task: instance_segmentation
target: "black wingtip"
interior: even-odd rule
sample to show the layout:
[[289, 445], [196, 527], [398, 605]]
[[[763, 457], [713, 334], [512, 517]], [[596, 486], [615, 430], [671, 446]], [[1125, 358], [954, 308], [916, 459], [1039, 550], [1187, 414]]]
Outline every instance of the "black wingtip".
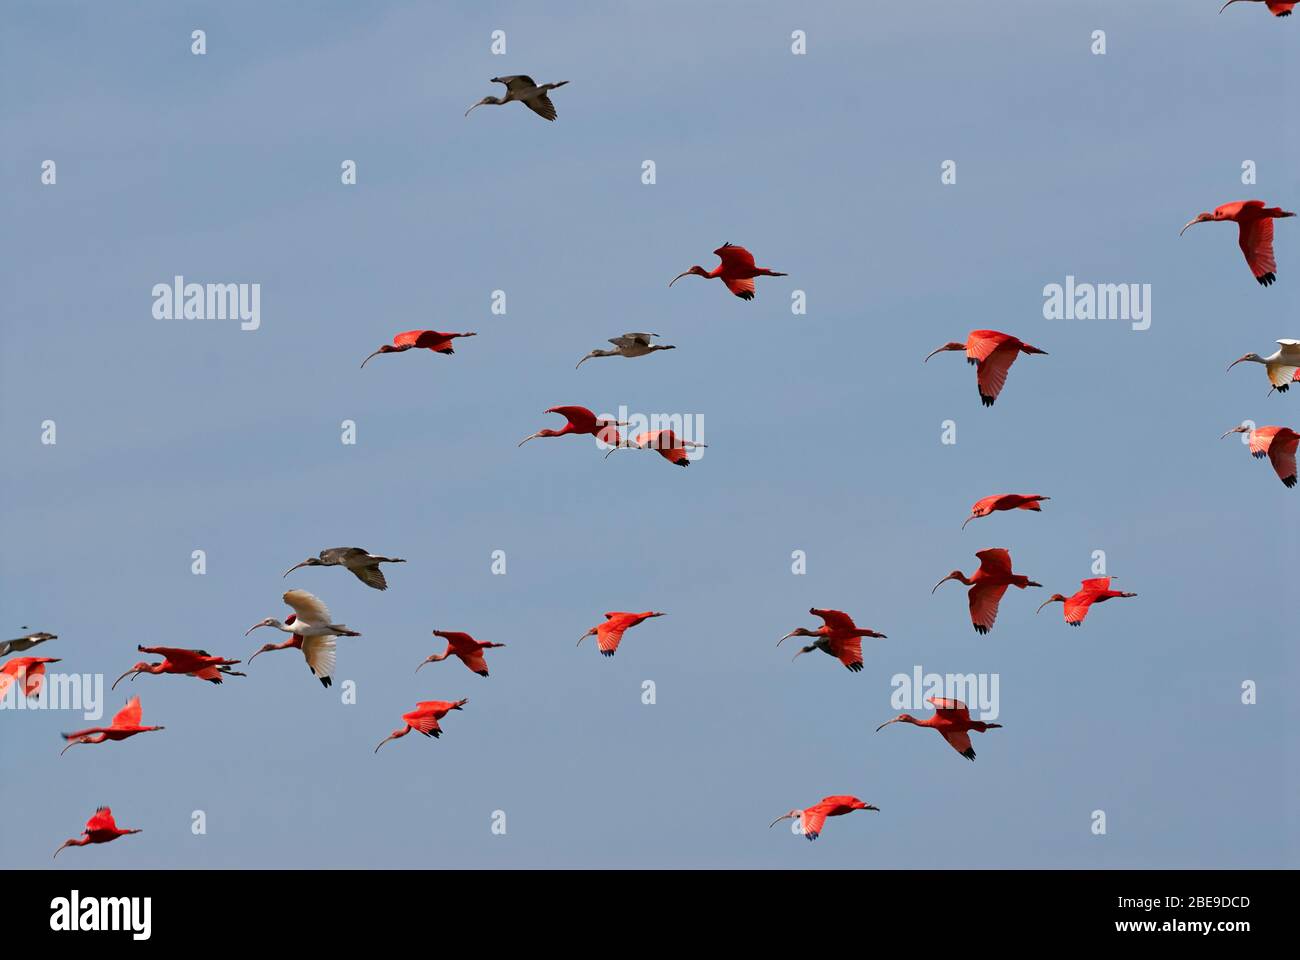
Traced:
[[993, 406], [995, 402], [995, 398], [984, 394], [980, 394], [981, 401], [984, 407], [989, 407]]
[[848, 670], [855, 673], [864, 670], [863, 662], [859, 661], [857, 662], [846, 665]]
[[615, 651], [601, 651], [602, 656], [609, 657], [614, 656]]
[[967, 749], [967, 750], [962, 752], [963, 756], [972, 761], [976, 760], [976, 754], [972, 747]]
[[974, 624], [974, 629], [978, 634], [985, 635], [989, 632], [989, 628], [978, 624]]
[[1291, 488], [1297, 485], [1297, 478], [1295, 474], [1282, 479], [1282, 481], [1286, 487]]
[[1256, 278], [1260, 285], [1266, 287], [1272, 285], [1276, 280], [1276, 275], [1272, 271], [1258, 276]]

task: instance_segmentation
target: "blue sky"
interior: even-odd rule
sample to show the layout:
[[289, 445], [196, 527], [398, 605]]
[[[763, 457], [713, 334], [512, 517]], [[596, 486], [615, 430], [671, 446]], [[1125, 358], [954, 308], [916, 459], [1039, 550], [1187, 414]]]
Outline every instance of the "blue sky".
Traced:
[[[138, 679], [146, 719], [167, 731], [58, 756], [69, 715], [37, 711], [0, 717], [4, 862], [35, 868], [103, 802], [143, 835], [59, 857], [58, 867], [1273, 867], [1298, 865], [1294, 612], [1298, 496], [1222, 432], [1244, 419], [1297, 426], [1300, 396], [1267, 394], [1260, 368], [1223, 368], [1297, 330], [1300, 227], [1277, 225], [1278, 285], [1253, 283], [1227, 224], [1177, 230], [1199, 211], [1249, 196], [1295, 210], [1297, 144], [1276, 91], [1295, 88], [1295, 23], [1215, 1], [995, 4], [513, 4], [139, 4], [130, 16], [89, 3], [11, 3], [0, 49], [5, 320], [0, 336], [2, 623], [59, 633], [44, 649], [70, 670], [117, 675], [137, 660], [136, 643], [198, 647], [243, 658], [268, 638], [241, 637], [292, 586], [313, 591], [364, 637], [340, 642], [338, 679], [356, 682], [355, 706], [311, 681], [295, 652], [266, 656], [221, 688], [174, 676]], [[702, 416], [709, 450], [687, 470], [569, 438], [514, 446], [558, 404]], [[890, 726], [890, 676], [924, 670], [999, 675], [1001, 729], [977, 736], [971, 765], [928, 731]], [[260, 282], [262, 324], [153, 319], [150, 288], [179, 274], [199, 282]], [[1069, 275], [1097, 283], [1151, 283], [1153, 324], [1043, 319], [1042, 288]], [[975, 636], [959, 588], [930, 586], [992, 545], [1047, 589], [1011, 593], [991, 635]], [[843, 609], [890, 639], [868, 642], [862, 674], [773, 645], [813, 606]], [[925, 353], [985, 326], [1015, 334], [1050, 353], [1019, 360], [996, 407], [984, 410], [960, 357]], [[749, 304], [698, 278], [666, 283], [728, 240], [790, 277], [762, 280]], [[1134, 599], [1107, 603], [1076, 632], [1037, 603], [1077, 588], [1098, 549]], [[380, 594], [338, 570], [282, 571], [322, 547], [353, 544], [407, 559]], [[553, 125], [515, 104], [462, 113], [507, 73], [564, 81]], [[842, 792], [882, 808], [830, 821], [817, 845], [765, 827], [774, 816]], [[450, 661], [413, 674], [439, 627], [501, 642], [486, 681]], [[418, 699], [471, 699], [437, 743], [412, 737], [370, 753]], [[454, 356], [364, 357], [399, 330], [477, 330]], [[630, 631], [612, 661], [573, 642], [608, 609], [668, 612]], [[654, 330], [679, 349], [636, 361], [577, 359], [624, 330]], [[1007, 490], [1051, 495], [1042, 514], [1002, 514], [959, 528], [976, 498]], [[808, 315], [791, 315], [791, 291], [807, 291]], [[57, 186], [39, 184], [43, 160], [57, 161]], [[194, 28], [207, 30], [207, 55], [189, 53]], [[207, 575], [189, 573], [193, 549], [207, 551]], [[807, 31], [807, 55], [790, 54], [792, 30]], [[1107, 31], [1107, 55], [1090, 54], [1092, 30]], [[807, 551], [807, 575], [791, 575], [791, 551]], [[1243, 680], [1259, 684], [1257, 705], [1239, 703]], [[357, 422], [357, 445], [339, 443], [342, 420]], [[508, 574], [491, 575], [491, 551], [506, 551]], [[359, 184], [339, 184], [339, 163], [351, 159]], [[191, 811], [207, 813], [207, 835], [190, 834]], [[490, 54], [495, 29], [507, 31], [507, 56]], [[57, 445], [40, 444], [43, 420], [57, 422]], [[489, 312], [495, 289], [507, 291], [507, 315]], [[1240, 183], [1245, 159], [1257, 162], [1258, 185]], [[1089, 831], [1095, 809], [1107, 811], [1107, 835]]]

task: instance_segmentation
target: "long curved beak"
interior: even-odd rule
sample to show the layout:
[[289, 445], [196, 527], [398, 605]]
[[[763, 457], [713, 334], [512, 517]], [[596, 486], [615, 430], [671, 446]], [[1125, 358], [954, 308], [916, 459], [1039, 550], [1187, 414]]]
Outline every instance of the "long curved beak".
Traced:
[[939, 581], [932, 589], [932, 594], [936, 591], [939, 586], [943, 583], [955, 578], [950, 574]]
[[374, 753], [376, 754], [382, 746], [394, 738], [390, 735], [380, 742], [375, 749]]
[[1201, 221], [1197, 218], [1194, 218], [1190, 221], [1184, 225], [1180, 232], [1179, 237], [1191, 226]]
[[792, 819], [792, 817], [789, 813], [777, 818], [769, 824], [769, 830], [776, 825], [776, 824], [788, 819]]
[[946, 351], [946, 346], [942, 346], [936, 349], [926, 356], [922, 363], [928, 362], [928, 358], [929, 359], [938, 353]]
[[418, 673], [423, 666], [428, 663], [434, 662], [427, 658], [421, 662], [417, 667], [415, 672]]
[[978, 518], [979, 515], [973, 513], [962, 525], [962, 531], [965, 527], [971, 520]]
[[690, 275], [691, 271], [688, 270], [680, 274], [671, 281], [668, 286], [671, 287], [678, 280], [685, 276]]
[[1043, 602], [1036, 611], [1036, 614], [1040, 612], [1044, 607], [1055, 601], [1050, 599]]
[[304, 561], [297, 564], [286, 570], [282, 577], [287, 577], [288, 573], [293, 571], [304, 566], [308, 565], [308, 561]]
[[139, 671], [134, 669], [132, 669], [127, 671], [117, 678], [112, 686], [109, 690], [115, 689], [116, 685], [124, 678], [129, 675], [134, 674], [138, 675]]
[[464, 116], [467, 117], [472, 111], [474, 109], [486, 103], [486, 100], [480, 100], [480, 101], [471, 106], [465, 113]]
[[790, 631], [792, 632], [788, 633], [779, 640], [778, 641], [777, 646], [779, 647], [784, 640], [789, 638], [795, 635], [795, 631]]
[[61, 752], [60, 755], [62, 756], [72, 746], [82, 742], [80, 739], [74, 739], [69, 742]]
[[383, 352], [382, 350], [377, 350], [366, 358], [361, 365], [360, 369], [364, 369], [364, 367], [368, 362], [369, 360]]
[[1233, 2], [1237, 2], [1237, 0], [1228, 0], [1219, 11], [1220, 14], [1225, 10], [1227, 6], [1232, 4]]
[[885, 727], [893, 723], [898, 722], [897, 718], [889, 720], [877, 727], [875, 732], [878, 732]]
[[536, 438], [541, 435], [539, 433], [535, 433], [526, 437], [517, 444], [517, 447], [521, 447], [525, 443], [532, 439]]
[[576, 366], [575, 364], [575, 370], [580, 367], [582, 363], [589, 359], [593, 358], [593, 354], [589, 354], [580, 360]]
[[603, 459], [607, 459], [609, 455], [618, 450], [626, 447], [622, 444], [617, 444], [612, 446], [610, 450], [606, 453]]
[[810, 652], [806, 649], [800, 649], [792, 658], [791, 663], [801, 655], [805, 653]]
[[1233, 428], [1226, 432], [1221, 435], [1220, 439], [1226, 438], [1228, 436], [1238, 432], [1241, 432], [1239, 428]]
[[580, 646], [582, 642], [586, 639], [586, 637], [591, 635], [591, 634], [590, 630], [589, 632], [584, 634], [577, 642], [577, 646], [578, 644]]
[[267, 651], [261, 648], [260, 648], [252, 654], [248, 659], [247, 664], [251, 665], [252, 660], [262, 653]]
[[244, 635], [246, 638], [254, 630], [267, 624], [259, 622], [248, 629]]

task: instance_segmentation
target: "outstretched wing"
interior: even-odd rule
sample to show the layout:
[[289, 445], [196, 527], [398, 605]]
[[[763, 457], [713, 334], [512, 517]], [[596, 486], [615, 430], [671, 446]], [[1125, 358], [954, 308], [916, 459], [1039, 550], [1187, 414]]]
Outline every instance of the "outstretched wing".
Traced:
[[976, 755], [970, 740], [968, 732], [952, 730], [941, 732], [945, 740], [958, 752], [967, 758], [973, 761]]
[[738, 297], [744, 300], [754, 300], [756, 287], [754, 279], [750, 278], [741, 279], [724, 277], [724, 283], [731, 292]]
[[827, 814], [822, 804], [818, 804], [803, 811], [800, 819], [803, 835], [810, 841], [815, 840], [820, 834], [824, 826]]
[[1268, 447], [1268, 456], [1278, 476], [1289, 489], [1297, 484], [1297, 468], [1296, 457], [1297, 447], [1300, 442], [1300, 435], [1287, 428], [1282, 428], [1273, 438]]
[[851, 637], [846, 639], [831, 640], [829, 646], [832, 653], [852, 672], [860, 672], [863, 668], [862, 642], [860, 637]]
[[554, 121], [558, 115], [556, 109], [547, 92], [536, 96], [527, 98], [521, 101], [530, 109], [548, 121]]
[[290, 590], [283, 594], [282, 601], [294, 610], [299, 620], [308, 625], [327, 625], [332, 623], [332, 617], [326, 605], [312, 594], [303, 590]]
[[996, 621], [999, 603], [1008, 588], [1007, 584], [990, 585], [984, 582], [971, 588], [968, 594], [970, 614], [974, 628], [978, 633], [987, 634]]
[[810, 613], [822, 619], [827, 627], [836, 630], [854, 630], [858, 628], [851, 617], [842, 611], [836, 610], [813, 608]]
[[746, 248], [728, 243], [724, 244], [713, 253], [721, 258], [724, 272], [736, 271], [741, 273], [755, 269], [755, 258]]
[[1011, 342], [1007, 342], [994, 350], [977, 364], [977, 384], [982, 403], [986, 406], [992, 406], [1004, 387], [1009, 370], [1019, 354], [1019, 346]]
[[962, 701], [950, 698], [930, 697], [927, 701], [935, 707], [938, 715], [942, 718], [964, 721], [969, 721], [969, 713], [967, 705]]
[[1008, 551], [1004, 548], [988, 548], [975, 554], [981, 562], [981, 569], [985, 571], [987, 575], [1001, 577], [1008, 577], [1012, 575], [1012, 562]]
[[92, 817], [87, 821], [86, 828], [86, 832], [91, 832], [103, 830], [115, 831], [117, 829], [111, 809], [108, 806], [98, 807]]
[[367, 586], [380, 590], [387, 590], [386, 578], [377, 564], [372, 565], [365, 565], [349, 566], [348, 569]]
[[504, 84], [510, 92], [519, 92], [534, 88], [537, 86], [535, 82], [531, 77], [524, 75], [514, 75], [494, 78], [490, 81]]
[[140, 697], [136, 696], [130, 699], [123, 708], [116, 713], [111, 721], [111, 725], [118, 728], [139, 726], [142, 719], [142, 707]]
[[305, 637], [302, 646], [302, 650], [307, 663], [315, 676], [323, 681], [332, 679], [336, 661], [336, 643], [334, 637], [330, 636]]
[[1240, 222], [1239, 245], [1254, 276], [1264, 286], [1272, 284], [1277, 267], [1273, 247], [1274, 225], [1271, 217], [1260, 217]]
[[618, 647], [624, 632], [630, 624], [628, 620], [621, 617], [614, 617], [597, 626], [597, 642], [600, 652], [605, 656], [609, 657], [613, 656]]

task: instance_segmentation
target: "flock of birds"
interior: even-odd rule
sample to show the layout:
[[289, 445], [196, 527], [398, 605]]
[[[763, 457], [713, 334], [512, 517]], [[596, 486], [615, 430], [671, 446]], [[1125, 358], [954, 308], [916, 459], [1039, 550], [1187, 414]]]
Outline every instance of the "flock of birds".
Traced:
[[[283, 601], [293, 611], [282, 620], [271, 616], [251, 626], [245, 636], [264, 626], [288, 635], [282, 642], [262, 644], [248, 659], [248, 665], [261, 654], [290, 649], [299, 650], [312, 676], [328, 689], [337, 665], [337, 639], [362, 635], [335, 620], [323, 601], [303, 589], [285, 591]], [[673, 465], [689, 466], [689, 449], [700, 446], [663, 429], [624, 439], [617, 430], [624, 422], [597, 415], [584, 406], [562, 405], [544, 411], [564, 417], [564, 427], [541, 429], [519, 441], [519, 447], [534, 439], [591, 435], [612, 449], [654, 450]], [[1198, 223], [1230, 221], [1238, 225], [1240, 247], [1253, 276], [1265, 288], [1276, 282], [1272, 221], [1296, 215], [1255, 199], [1224, 204], [1190, 220], [1179, 234]], [[1011, 586], [1021, 590], [1042, 585], [1014, 569], [1008, 549], [990, 548], [975, 553], [981, 565], [969, 576], [955, 569], [932, 588], [954, 579], [967, 587], [969, 618], [976, 633], [987, 634], [995, 624], [1000, 603]], [[974, 367], [981, 404], [992, 407], [1004, 387], [1010, 369], [1018, 356], [1047, 354], [1013, 335], [991, 330], [973, 330], [964, 342], [952, 341], [929, 353], [962, 352]], [[794, 657], [820, 650], [856, 674], [864, 669], [862, 639], [887, 639], [885, 634], [861, 627], [843, 610], [811, 608], [822, 626], [794, 628], [776, 643], [795, 637], [812, 639]], [[216, 684], [246, 673], [233, 669], [242, 662], [202, 650], [140, 645], [137, 650], [161, 659], [137, 662], [113, 683], [145, 674], [187, 676]], [[969, 736], [1002, 726], [972, 719], [966, 704], [954, 699], [930, 697], [934, 712], [922, 720], [903, 712], [875, 729], [899, 723], [935, 729], [956, 752], [973, 761], [976, 755]], [[47, 665], [61, 661], [55, 657], [17, 656], [58, 637], [48, 632], [36, 632], [1, 643], [0, 699], [16, 684], [21, 696], [39, 697]], [[720, 262], [711, 271], [695, 264], [668, 283], [690, 276], [721, 280], [731, 294], [746, 301], [756, 298], [756, 278], [788, 275], [757, 264], [745, 247], [726, 243], [714, 251]], [[1296, 453], [1300, 435], [1292, 428], [1243, 424], [1222, 434], [1247, 433], [1251, 455], [1268, 459], [1286, 487], [1296, 486]], [[380, 565], [407, 562], [354, 547], [325, 549], [288, 569], [284, 576], [303, 567], [344, 567], [369, 588], [386, 591], [388, 584]], [[166, 728], [144, 724], [140, 696], [134, 696], [107, 724], [64, 733], [64, 754], [74, 746], [116, 742]], [[569, 81], [537, 85], [529, 76], [493, 77], [507, 89], [504, 97], [486, 96], [470, 108], [519, 102], [549, 122], [558, 115], [549, 94]], [[454, 657], [482, 678], [490, 676], [485, 652], [506, 646], [459, 631], [433, 630], [447, 647], [421, 660], [416, 669]], [[1095, 604], [1137, 594], [1111, 589], [1112, 577], [1087, 578], [1073, 595], [1053, 594], [1037, 610], [1059, 601], [1067, 625], [1080, 627]], [[852, 795], [835, 795], [778, 817], [770, 826], [793, 818], [808, 841], [817, 839], [828, 817], [879, 808]], [[1279, 339], [1277, 351], [1266, 357], [1250, 352], [1230, 364], [1263, 364], [1273, 392], [1285, 393], [1300, 376], [1300, 339]], [[400, 717], [403, 724], [378, 743], [375, 750], [414, 731], [431, 738], [441, 737], [441, 721], [469, 701], [424, 700]], [[419, 349], [452, 356], [454, 340], [477, 336], [474, 332], [403, 331], [365, 358], [362, 368], [376, 356]], [[577, 640], [593, 636], [601, 656], [613, 657], [627, 630], [665, 613], [612, 611]], [[659, 334], [634, 332], [609, 339], [612, 349], [592, 349], [577, 364], [604, 357], [641, 358], [676, 346], [654, 342]], [[1004, 493], [977, 500], [963, 526], [1002, 510], [1040, 511], [1047, 495]], [[108, 842], [141, 830], [118, 828], [110, 808], [99, 807], [79, 835], [56, 849]], [[1288, 17], [1296, 3], [1277, 0], [1249, 0], [1264, 3], [1274, 16]]]

